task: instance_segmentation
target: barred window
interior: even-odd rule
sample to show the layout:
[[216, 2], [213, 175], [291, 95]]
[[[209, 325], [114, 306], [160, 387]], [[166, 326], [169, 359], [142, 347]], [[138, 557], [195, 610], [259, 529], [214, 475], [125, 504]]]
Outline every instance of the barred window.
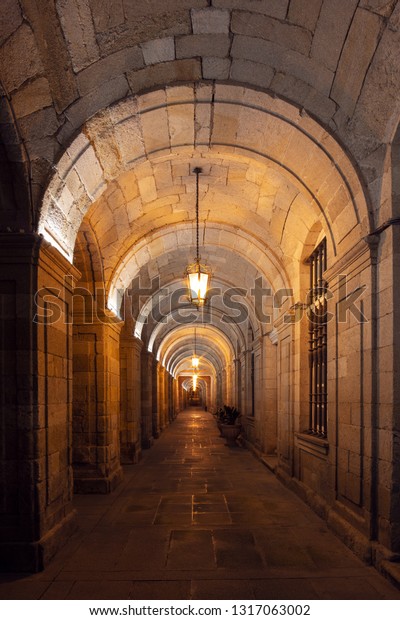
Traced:
[[327, 268], [326, 255], [326, 238], [316, 248], [309, 259], [310, 275], [310, 287], [308, 309], [309, 337], [309, 384], [310, 388], [309, 403], [309, 433], [325, 439], [327, 435], [327, 294], [327, 284], [322, 275]]

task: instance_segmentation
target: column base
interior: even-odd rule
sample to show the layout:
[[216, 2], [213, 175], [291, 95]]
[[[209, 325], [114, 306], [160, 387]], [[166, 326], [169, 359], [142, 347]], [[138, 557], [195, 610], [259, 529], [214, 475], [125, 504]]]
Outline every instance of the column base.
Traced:
[[150, 449], [154, 444], [154, 439], [153, 437], [149, 437], [149, 438], [142, 439], [142, 448], [145, 449]]
[[55, 554], [65, 545], [72, 534], [77, 530], [76, 515], [76, 511], [72, 510], [63, 520], [38, 541], [30, 542], [0, 542], [0, 571], [5, 572], [21, 572], [36, 573], [44, 570]]
[[123, 478], [123, 469], [120, 467], [107, 477], [84, 475], [79, 476], [79, 472], [75, 472], [74, 476], [74, 494], [108, 494], [114, 491], [117, 486], [119, 485]]
[[135, 443], [121, 444], [120, 455], [121, 464], [136, 464], [140, 461], [141, 457], [141, 448], [139, 442], [133, 442]]

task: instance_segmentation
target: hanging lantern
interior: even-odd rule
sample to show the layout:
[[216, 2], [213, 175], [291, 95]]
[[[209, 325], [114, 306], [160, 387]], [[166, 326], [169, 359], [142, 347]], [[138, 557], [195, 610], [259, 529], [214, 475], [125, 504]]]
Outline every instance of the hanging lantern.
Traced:
[[186, 273], [187, 273], [188, 287], [188, 294], [190, 302], [198, 307], [200, 307], [205, 304], [207, 294], [209, 287], [210, 273], [208, 269], [205, 265], [201, 265], [199, 261], [188, 267]]
[[200, 260], [199, 245], [199, 200], [198, 196], [199, 192], [199, 175], [203, 169], [195, 167], [193, 171], [196, 175], [196, 255], [195, 262], [189, 265], [186, 270], [188, 293], [189, 301], [198, 308], [205, 304], [208, 290], [210, 285], [210, 281], [211, 273], [209, 268], [205, 265], [201, 264]]

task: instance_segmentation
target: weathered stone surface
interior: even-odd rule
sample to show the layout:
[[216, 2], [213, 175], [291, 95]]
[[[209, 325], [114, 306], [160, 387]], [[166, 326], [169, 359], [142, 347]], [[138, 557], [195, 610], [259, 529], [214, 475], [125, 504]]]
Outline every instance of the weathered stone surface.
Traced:
[[283, 47], [294, 50], [300, 53], [308, 55], [311, 45], [311, 33], [300, 27], [281, 22], [275, 19], [269, 17], [243, 11], [234, 11], [232, 15], [232, 20], [231, 29], [233, 33], [238, 34], [265, 39], [276, 43]]
[[138, 117], [135, 113], [131, 118], [118, 122], [114, 129], [114, 133], [120, 155], [123, 161], [126, 165], [137, 160], [144, 156], [145, 151], [141, 125]]
[[163, 62], [174, 60], [175, 56], [175, 45], [173, 37], [167, 37], [162, 39], [157, 39], [152, 41], [148, 41], [142, 44], [141, 47], [143, 54], [145, 65], [151, 65]]
[[197, 9], [191, 9], [191, 15], [193, 31], [194, 34], [221, 33], [229, 33], [230, 15], [230, 11], [208, 7], [210, 8], [195, 10]]
[[[324, 0], [313, 39], [311, 55], [315, 60], [331, 70], [336, 69], [339, 58], [349, 27], [357, 6], [359, 0]], [[337, 18], [340, 14], [340, 19]]]
[[194, 127], [193, 104], [179, 105], [172, 106], [168, 113], [168, 118], [169, 136], [171, 145], [184, 145], [193, 144], [194, 140]]
[[310, 92], [304, 103], [304, 107], [319, 118], [324, 122], [328, 124], [331, 121], [335, 114], [337, 109], [337, 106], [334, 101], [313, 88], [311, 88]]
[[189, 12], [191, 8], [200, 8], [205, 7], [209, 4], [208, 0], [178, 0], [164, 0], [162, 3], [158, 0], [147, 0], [145, 3], [125, 2], [125, 12], [127, 19], [142, 18], [148, 16], [156, 16], [170, 14], [177, 10]]
[[99, 59], [99, 51], [96, 40], [92, 16], [89, 4], [89, 0], [57, 0], [57, 9], [70, 53], [75, 71], [80, 71], [92, 63]]
[[231, 62], [229, 58], [224, 58], [204, 57], [202, 61], [202, 65], [203, 75], [204, 79], [224, 80], [228, 78], [230, 69]]
[[240, 60], [238, 59], [233, 61], [230, 73], [230, 77], [234, 80], [245, 83], [249, 83], [265, 88], [269, 87], [274, 76], [274, 72], [273, 68], [266, 65], [246, 60]]
[[104, 32], [123, 24], [125, 20], [123, 0], [91, 0], [90, 2], [95, 26], [97, 32]]
[[312, 32], [314, 31], [320, 12], [323, 0], [308, 0], [306, 3], [301, 0], [291, 0], [288, 12], [288, 20], [292, 23], [296, 24], [305, 28]]
[[79, 73], [77, 79], [77, 83], [79, 88], [80, 94], [84, 96], [93, 90], [97, 89], [105, 82], [107, 82], [129, 71], [143, 67], [143, 60], [142, 53], [139, 47], [133, 47], [110, 55], [98, 61]]
[[145, 114], [143, 114], [141, 120], [144, 143], [146, 147], [147, 154], [160, 149], [168, 148], [170, 143], [170, 138], [168, 122], [168, 116], [166, 108], [163, 108], [159, 110], [151, 110]]
[[9, 36], [11, 36], [14, 31], [21, 25], [22, 21], [22, 16], [19, 4], [14, 0], [3, 0], [0, 13], [0, 46], [4, 43]]
[[126, 20], [123, 24], [99, 34], [98, 33], [97, 39], [102, 55], [112, 53], [147, 41], [165, 37], [187, 34], [191, 33], [191, 22], [189, 10], [176, 9], [176, 4], [170, 13], [166, 8], [164, 3], [158, 2], [153, 12], [149, 12], [148, 3], [143, 4], [144, 10], [144, 14], [139, 18], [137, 11], [141, 7], [136, 3], [132, 4], [130, 3], [125, 6]]
[[176, 56], [178, 59], [185, 58], [189, 58], [195, 56], [227, 57], [230, 46], [230, 39], [228, 35], [220, 34], [199, 34], [197, 35], [192, 35], [176, 38]]
[[304, 56], [294, 51], [287, 50], [274, 43], [258, 38], [249, 37], [240, 35], [235, 35], [231, 53], [234, 58], [252, 60], [250, 61], [268, 65], [283, 73], [287, 73], [310, 84], [323, 93], [329, 94], [333, 80], [334, 74], [315, 60]]
[[283, 49], [279, 46], [271, 42], [259, 38], [235, 35], [232, 47], [231, 55], [234, 58], [251, 60], [259, 63], [277, 67], [281, 64], [281, 60], [283, 55]]
[[256, 13], [260, 13], [280, 19], [285, 19], [289, 2], [289, 0], [213, 0], [213, 6], [220, 8], [235, 9], [253, 11]]
[[108, 112], [104, 112], [94, 117], [87, 122], [85, 129], [85, 133], [93, 143], [97, 157], [103, 170], [105, 179], [111, 181], [117, 177], [121, 167], [121, 160], [118, 148], [115, 140], [112, 123]]
[[[104, 188], [105, 187], [105, 183], [102, 169], [94, 149], [87, 141], [83, 136], [81, 140], [76, 140], [69, 150], [69, 154], [72, 160], [77, 159], [75, 166], [75, 169], [78, 174], [81, 181], [85, 188], [86, 192], [91, 199], [95, 199]], [[79, 159], [76, 157], [79, 152]]]
[[375, 14], [364, 10], [357, 10], [345, 43], [336, 75], [333, 85], [331, 97], [338, 103], [346, 114], [351, 117], [357, 102], [363, 83], [365, 74], [368, 68], [376, 49], [378, 43], [382, 25], [382, 19]]
[[134, 72], [129, 72], [127, 75], [130, 86], [134, 94], [157, 85], [162, 85], [182, 81], [195, 81], [201, 78], [201, 64], [199, 60], [195, 59], [188, 59], [159, 64]]
[[271, 85], [272, 89], [279, 94], [289, 98], [292, 96], [295, 101], [299, 102], [299, 104], [304, 104], [311, 91], [311, 86], [305, 82], [285, 73], [278, 71], [274, 76]]
[[[44, 70], [36, 45], [33, 33], [31, 29], [27, 24], [23, 24], [4, 45], [0, 48], [0, 73], [8, 92], [12, 92], [26, 81]], [[20, 50], [24, 50], [23, 55]]]
[[82, 126], [87, 119], [103, 108], [125, 97], [129, 91], [129, 86], [125, 77], [122, 75], [102, 85], [89, 93], [70, 106], [66, 111], [65, 115], [68, 120], [59, 133], [58, 138], [61, 143], [68, 143], [71, 136], [77, 128]]
[[78, 95], [70, 58], [65, 45], [65, 41], [55, 6], [46, 0], [36, 0], [35, 4], [28, 0], [21, 0], [24, 11], [33, 28], [36, 42], [55, 104], [57, 112], [63, 111]]
[[42, 136], [42, 138], [30, 140], [27, 144], [32, 162], [32, 175], [35, 179], [34, 183], [42, 188], [38, 194], [41, 195], [51, 169], [51, 163], [57, 159], [60, 149], [58, 142], [54, 136]]
[[360, 0], [359, 7], [367, 9], [377, 14], [387, 17], [391, 14], [398, 0]]
[[52, 99], [48, 83], [46, 78], [42, 77], [30, 83], [25, 87], [18, 90], [12, 98], [13, 108], [16, 115], [18, 118], [31, 114], [48, 106], [52, 105]]
[[55, 134], [58, 128], [59, 124], [56, 114], [53, 107], [48, 107], [27, 116], [24, 116], [20, 121], [20, 128], [25, 139], [29, 141], [38, 140], [47, 136], [51, 136]]
[[335, 114], [337, 109], [336, 103], [302, 80], [291, 75], [287, 75], [278, 71], [274, 76], [271, 83], [271, 87], [273, 91], [296, 101], [307, 110], [311, 112], [326, 123], [330, 121]]
[[157, 191], [154, 179], [154, 177], [144, 177], [138, 181], [138, 185], [141, 197], [144, 202], [151, 202], [157, 199]]
[[[398, 125], [398, 114], [399, 104], [397, 95], [400, 85], [400, 72], [397, 61], [397, 54], [393, 51], [399, 45], [400, 37], [400, 31], [387, 29], [381, 39], [368, 72], [351, 122], [352, 134], [352, 150], [362, 160], [378, 150], [382, 142], [387, 143], [394, 134]], [[400, 19], [400, 8], [398, 4], [395, 10], [397, 19]], [[366, 174], [368, 174], [370, 166], [366, 163]], [[386, 68], [384, 72], [381, 71], [384, 64]], [[383, 92], [387, 94], [382, 98]]]

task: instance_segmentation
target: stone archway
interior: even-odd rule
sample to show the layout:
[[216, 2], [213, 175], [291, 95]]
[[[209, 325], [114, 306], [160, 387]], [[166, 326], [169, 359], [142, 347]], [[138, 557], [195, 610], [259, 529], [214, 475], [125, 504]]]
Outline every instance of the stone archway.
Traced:
[[[365, 537], [376, 538], [391, 548], [397, 544], [390, 530], [393, 507], [386, 511], [386, 497], [394, 487], [378, 464], [373, 439], [369, 456], [359, 446], [368, 444], [370, 427], [387, 439], [375, 405], [376, 379], [349, 405], [350, 387], [345, 369], [350, 367], [361, 386], [364, 379], [360, 351], [376, 362], [380, 334], [373, 331], [378, 320], [384, 333], [386, 317], [377, 316], [373, 298], [377, 291], [374, 261], [383, 259], [365, 247], [363, 238], [381, 223], [379, 180], [384, 169], [384, 152], [399, 118], [397, 61], [389, 51], [396, 46], [398, 7], [348, 6], [339, 20], [328, 2], [317, 15], [311, 2], [302, 12], [295, 3], [242, 3], [240, 10], [224, 0], [216, 7], [176, 5], [167, 16], [160, 5], [142, 6], [140, 20], [120, 8], [107, 18], [96, 3], [21, 3], [10, 1], [9, 21], [1, 24], [0, 66], [2, 75], [2, 102], [12, 102], [13, 118], [2, 118], [2, 135], [12, 127], [16, 144], [25, 143], [31, 179], [22, 186], [32, 189], [32, 218], [27, 209], [18, 221], [18, 230], [35, 232], [40, 208], [40, 229], [49, 243], [34, 235], [14, 234], [1, 246], [2, 278], [12, 317], [20, 319], [24, 298], [40, 287], [43, 307], [56, 304], [63, 324], [69, 326], [73, 283], [64, 284], [64, 274], [71, 274], [92, 293], [100, 284], [101, 320], [91, 327], [75, 323], [76, 344], [93, 352], [84, 355], [98, 366], [82, 368], [104, 391], [105, 415], [95, 416], [92, 449], [108, 477], [118, 480], [117, 378], [119, 336], [113, 312], [119, 309], [117, 289], [126, 290], [145, 265], [160, 268], [166, 283], [176, 282], [182, 253], [191, 251], [190, 212], [192, 204], [190, 166], [207, 163], [208, 184], [201, 199], [205, 211], [217, 202], [220, 211], [207, 216], [209, 259], [234, 264], [244, 289], [254, 268], [267, 278], [274, 292], [283, 287], [294, 289], [274, 317], [274, 329], [265, 334], [255, 321], [255, 343], [278, 341], [277, 365], [289, 384], [275, 385], [284, 431], [290, 429], [290, 448], [282, 458], [281, 475], [294, 475], [302, 493], [319, 495], [326, 472], [315, 482], [310, 476], [310, 447], [295, 445], [295, 432], [304, 430], [304, 385], [301, 368], [304, 360], [304, 334], [289, 306], [299, 309], [307, 286], [304, 262], [322, 233], [328, 237], [329, 266], [327, 277], [334, 293], [339, 295], [338, 276], [345, 267], [351, 274], [347, 295], [367, 285], [372, 293], [363, 300], [373, 326], [341, 325], [331, 332], [333, 392], [332, 438], [325, 512], [335, 524], [346, 518]], [[71, 367], [71, 332], [55, 324], [32, 326], [33, 307], [24, 315], [31, 349], [19, 348], [21, 384], [30, 387], [29, 397], [20, 389], [18, 414], [29, 449], [20, 456], [28, 475], [20, 481], [23, 511], [10, 491], [11, 513], [19, 515], [29, 531], [27, 538], [18, 527], [11, 534], [12, 548], [24, 546], [27, 566], [40, 567], [51, 553], [69, 520], [71, 477], [69, 450]], [[162, 388], [150, 378], [142, 394], [155, 394], [146, 418], [156, 436], [160, 418], [166, 424], [169, 410], [158, 411], [170, 389], [167, 372], [147, 349], [139, 355], [153, 377], [161, 376]], [[367, 485], [360, 481], [361, 469], [373, 474], [375, 500], [369, 501]], [[20, 151], [12, 141], [6, 157], [18, 169]], [[233, 360], [229, 358], [226, 368], [219, 369], [228, 393]], [[18, 261], [14, 281], [9, 274], [9, 256], [13, 251]], [[232, 285], [232, 273], [220, 266], [222, 285]], [[159, 332], [151, 324], [143, 340], [156, 342]], [[383, 465], [391, 467], [392, 455], [384, 451]], [[231, 332], [235, 347], [241, 346], [240, 333]], [[26, 430], [26, 404], [33, 412]], [[63, 393], [62, 402], [53, 401], [53, 392]], [[38, 505], [24, 500], [37, 493]], [[30, 465], [45, 468], [37, 477]], [[265, 387], [272, 379], [265, 366]], [[348, 342], [357, 349], [355, 358]], [[171, 260], [171, 270], [162, 263]]]

